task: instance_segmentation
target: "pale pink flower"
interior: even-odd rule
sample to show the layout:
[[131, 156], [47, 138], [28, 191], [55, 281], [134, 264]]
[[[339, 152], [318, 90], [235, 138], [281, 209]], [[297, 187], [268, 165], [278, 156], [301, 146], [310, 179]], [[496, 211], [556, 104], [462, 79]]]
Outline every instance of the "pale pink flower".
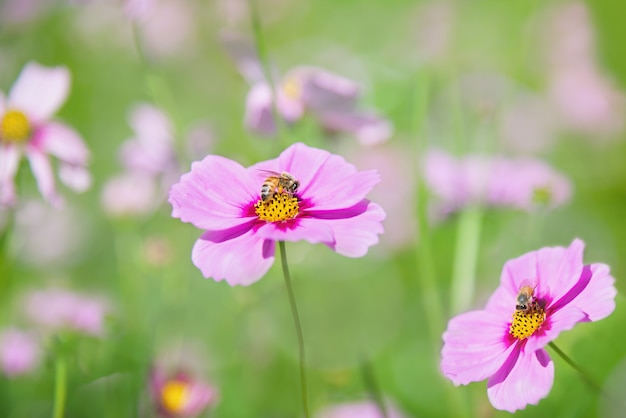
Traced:
[[110, 307], [107, 301], [99, 297], [86, 295], [68, 290], [56, 288], [32, 291], [26, 295], [24, 302], [25, 313], [32, 321], [41, 326], [52, 331], [63, 329], [69, 329], [97, 336], [102, 336], [104, 332], [104, 325], [105, 315], [110, 312]]
[[[305, 240], [311, 243], [323, 243], [340, 254], [351, 257], [360, 257], [366, 254], [370, 246], [377, 243], [385, 214], [381, 207], [364, 198], [380, 178], [374, 170], [360, 172], [341, 157], [298, 143], [288, 148], [277, 158], [245, 168], [233, 161], [220, 156], [210, 155], [203, 160], [192, 164], [191, 172], [182, 176], [180, 182], [172, 186], [169, 200], [173, 207], [172, 215], [205, 231], [195, 245], [192, 252], [192, 260], [205, 276], [218, 281], [225, 280], [231, 285], [248, 285], [260, 279], [274, 263], [275, 241], [296, 241]], [[261, 190], [269, 172], [288, 173], [300, 184], [295, 191], [289, 192], [279, 189], [266, 201], [261, 200]]]
[[0, 93], [0, 205], [13, 205], [16, 199], [14, 181], [22, 154], [26, 154], [40, 191], [46, 200], [55, 205], [61, 204], [62, 200], [56, 191], [50, 155], [58, 157], [60, 170], [64, 174], [59, 177], [67, 186], [77, 191], [83, 191], [91, 185], [90, 176], [86, 168], [89, 152], [79, 134], [67, 125], [50, 119], [65, 100], [69, 91], [70, 79], [69, 71], [64, 67], [47, 68], [32, 62], [25, 66], [6, 98]]
[[10, 377], [28, 373], [35, 369], [39, 363], [41, 355], [39, 344], [35, 336], [28, 332], [21, 331], [16, 329], [5, 329], [0, 334], [0, 368], [5, 375]]
[[315, 418], [391, 418], [404, 418], [405, 416], [395, 406], [391, 405], [387, 402], [385, 406], [386, 415], [381, 411], [379, 405], [372, 401], [361, 401], [357, 402], [348, 402], [335, 405], [329, 406], [318, 412], [315, 416]]
[[[554, 364], [543, 347], [558, 337], [561, 332], [573, 328], [577, 323], [601, 320], [612, 313], [615, 307], [616, 288], [608, 266], [603, 264], [583, 264], [584, 243], [577, 239], [567, 248], [549, 246], [508, 261], [503, 268], [499, 286], [489, 300], [485, 309], [464, 313], [451, 319], [443, 336], [441, 370], [456, 386], [486, 379], [489, 400], [495, 408], [512, 412], [524, 408], [529, 404], [536, 404], [547, 396], [553, 384], [554, 374]], [[530, 297], [522, 304], [517, 297], [522, 292]]]
[[529, 158], [510, 159], [503, 157], [495, 157], [474, 155], [458, 158], [441, 151], [430, 151], [425, 157], [425, 178], [428, 186], [438, 199], [437, 204], [442, 215], [457, 211], [467, 206], [476, 205], [515, 208], [529, 211], [542, 207], [556, 207], [567, 202], [571, 195], [571, 184], [567, 178], [541, 161]]

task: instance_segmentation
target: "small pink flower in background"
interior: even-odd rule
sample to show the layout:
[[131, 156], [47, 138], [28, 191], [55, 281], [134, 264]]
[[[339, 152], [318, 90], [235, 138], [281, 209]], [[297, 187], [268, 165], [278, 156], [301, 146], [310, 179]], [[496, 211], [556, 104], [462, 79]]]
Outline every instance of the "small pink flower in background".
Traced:
[[101, 337], [104, 333], [104, 323], [105, 317], [111, 309], [107, 301], [99, 297], [86, 295], [68, 290], [56, 288], [32, 291], [26, 295], [24, 302], [25, 313], [34, 323], [53, 331], [61, 329], [69, 329]]
[[[456, 385], [466, 384], [487, 379], [488, 397], [495, 408], [512, 412], [524, 408], [529, 404], [535, 404], [548, 395], [553, 383], [554, 365], [544, 347], [562, 332], [570, 329], [579, 322], [597, 321], [611, 314], [615, 307], [616, 288], [608, 266], [603, 264], [583, 264], [584, 243], [577, 239], [568, 248], [558, 247], [548, 247], [528, 253], [506, 263], [503, 268], [499, 286], [489, 300], [485, 309], [468, 312], [452, 318], [443, 336], [444, 345], [442, 350], [441, 371]], [[527, 304], [519, 306], [518, 296], [522, 290], [531, 296]]]
[[[182, 176], [180, 181], [171, 188], [169, 200], [173, 207], [172, 215], [205, 231], [195, 245], [192, 252], [193, 263], [200, 269], [205, 277], [218, 281], [225, 280], [231, 285], [248, 285], [260, 279], [273, 264], [276, 241], [296, 241], [305, 240], [311, 243], [323, 243], [340, 254], [351, 257], [360, 257], [366, 254], [368, 247], [378, 242], [378, 234], [383, 232], [382, 221], [385, 217], [384, 209], [364, 197], [380, 179], [374, 170], [360, 172], [341, 157], [297, 142], [287, 149], [276, 159], [259, 163], [247, 168], [222, 156], [210, 155], [201, 161], [193, 163], [190, 172]], [[269, 172], [290, 173], [300, 184], [295, 192], [279, 191], [266, 201], [261, 200], [261, 190]]]
[[385, 414], [381, 411], [379, 406], [374, 401], [359, 401], [361, 402], [343, 403], [329, 406], [318, 412], [315, 416], [315, 418], [381, 418], [385, 417], [390, 418], [404, 418], [405, 416], [395, 407], [386, 402], [385, 408]]
[[24, 67], [6, 99], [0, 91], [0, 206], [12, 206], [16, 200], [14, 180], [22, 154], [27, 157], [41, 193], [47, 201], [58, 206], [63, 202], [57, 193], [49, 154], [59, 159], [60, 180], [67, 186], [79, 192], [86, 190], [91, 185], [91, 179], [86, 167], [89, 156], [89, 152], [78, 133], [65, 124], [50, 120], [53, 115], [65, 100], [69, 91], [70, 79], [69, 71], [64, 67], [46, 67], [31, 62]]
[[170, 121], [162, 111], [153, 106], [146, 104], [140, 104], [132, 109], [129, 116], [129, 122], [134, 132], [134, 136], [122, 144], [120, 151], [120, 159], [124, 168], [124, 172], [114, 177], [105, 183], [101, 197], [102, 203], [105, 210], [109, 215], [117, 217], [140, 215], [151, 213], [161, 204], [170, 186], [176, 181], [180, 174], [174, 147], [174, 137], [173, 128]]
[[568, 201], [571, 195], [571, 185], [568, 179], [541, 161], [528, 158], [509, 159], [502, 157], [494, 157], [471, 155], [459, 159], [442, 151], [430, 151], [425, 158], [425, 176], [427, 185], [437, 197], [441, 214], [445, 215], [471, 205], [477, 205], [515, 208], [529, 211], [542, 207], [556, 207]]
[[157, 409], [162, 416], [174, 418], [193, 418], [198, 416], [208, 408], [215, 406], [218, 400], [218, 392], [216, 388], [207, 382], [183, 371], [179, 371], [172, 373], [168, 373], [164, 370], [159, 368], [154, 368], [151, 375], [150, 382], [151, 394]]
[[547, 64], [548, 76], [548, 96], [559, 121], [565, 129], [589, 135], [614, 136], [624, 130], [624, 112], [626, 108], [626, 96], [599, 66], [597, 59], [595, 32], [588, 8], [583, 1], [575, 1], [561, 4], [553, 9], [544, 23], [545, 31], [543, 43], [545, 44], [544, 60]]
[[39, 363], [41, 354], [39, 345], [37, 339], [31, 333], [22, 331], [15, 329], [7, 329], [0, 332], [0, 368], [5, 375], [10, 377], [24, 374], [30, 372], [36, 368]]

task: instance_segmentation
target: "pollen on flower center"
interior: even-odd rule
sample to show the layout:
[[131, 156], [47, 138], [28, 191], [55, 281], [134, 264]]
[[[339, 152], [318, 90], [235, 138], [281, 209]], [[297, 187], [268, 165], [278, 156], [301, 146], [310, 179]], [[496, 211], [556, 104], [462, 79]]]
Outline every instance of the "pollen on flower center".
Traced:
[[289, 78], [282, 83], [282, 89], [286, 96], [292, 99], [297, 100], [301, 95], [302, 91], [300, 84], [297, 80], [293, 78]]
[[26, 115], [20, 111], [10, 110], [5, 113], [0, 122], [0, 140], [7, 142], [22, 142], [30, 136], [31, 128], [29, 121]]
[[518, 339], [522, 340], [534, 334], [541, 326], [545, 320], [546, 316], [545, 311], [540, 307], [538, 306], [527, 311], [521, 310], [516, 310], [513, 315], [513, 319], [509, 331], [512, 336]]
[[295, 218], [299, 212], [299, 205], [298, 198], [289, 193], [283, 192], [279, 192], [274, 194], [271, 198], [265, 201], [260, 199], [254, 206], [255, 212], [259, 218], [259, 219], [270, 222], [280, 222]]
[[168, 411], [176, 413], [181, 411], [188, 402], [189, 394], [189, 385], [185, 382], [174, 380], [166, 382], [161, 391], [162, 404]]

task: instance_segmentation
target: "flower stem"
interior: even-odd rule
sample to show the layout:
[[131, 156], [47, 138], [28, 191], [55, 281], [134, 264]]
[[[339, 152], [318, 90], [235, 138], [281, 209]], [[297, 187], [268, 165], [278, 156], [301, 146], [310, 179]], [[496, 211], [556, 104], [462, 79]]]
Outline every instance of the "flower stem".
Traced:
[[476, 206], [469, 207], [462, 211], [459, 217], [457, 233], [456, 244], [451, 286], [451, 309], [453, 314], [457, 314], [468, 309], [473, 299], [475, 288], [475, 282], [477, 259], [479, 247], [481, 228], [482, 211]]
[[55, 361], [55, 382], [54, 401], [53, 418], [63, 418], [65, 409], [66, 391], [67, 393], [66, 384], [67, 377], [66, 374], [66, 362], [62, 355], [58, 355]]
[[376, 404], [381, 414], [382, 418], [388, 418], [388, 416], [385, 404], [381, 394], [371, 362], [366, 359], [362, 363], [361, 370], [364, 381], [367, 388], [373, 400]]
[[291, 310], [298, 340], [299, 350], [300, 373], [301, 383], [301, 390], [304, 413], [306, 418], [310, 417], [308, 405], [307, 385], [305, 363], [305, 349], [302, 329], [292, 285], [291, 279], [288, 266], [285, 245], [284, 241], [278, 241], [281, 257], [281, 263], [286, 286], [290, 303]]
[[591, 378], [587, 372], [582, 369], [566, 354], [558, 347], [553, 342], [549, 342], [548, 345], [573, 369], [577, 371], [583, 379], [592, 389], [605, 396], [609, 399], [609, 397], [595, 381]]

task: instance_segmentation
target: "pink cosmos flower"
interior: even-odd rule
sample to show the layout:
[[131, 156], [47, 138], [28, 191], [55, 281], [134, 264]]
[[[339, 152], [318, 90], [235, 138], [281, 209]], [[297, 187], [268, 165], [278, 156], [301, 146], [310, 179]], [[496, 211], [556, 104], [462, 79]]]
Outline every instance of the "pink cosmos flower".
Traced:
[[78, 192], [84, 191], [90, 186], [91, 178], [86, 168], [89, 152], [79, 134], [67, 125], [49, 120], [65, 100], [69, 91], [70, 75], [66, 67], [47, 68], [32, 62], [25, 66], [6, 99], [0, 91], [0, 206], [14, 204], [15, 200], [14, 180], [22, 153], [27, 156], [40, 191], [46, 200], [55, 205], [61, 204], [62, 200], [57, 194], [49, 154], [59, 159], [59, 179], [67, 186]]
[[479, 205], [516, 208], [529, 211], [543, 206], [554, 207], [561, 205], [568, 201], [571, 195], [571, 185], [567, 178], [541, 161], [529, 158], [508, 159], [503, 157], [493, 157], [474, 155], [458, 158], [441, 151], [432, 151], [427, 154], [425, 161], [425, 176], [427, 185], [439, 199], [441, 214], [449, 214], [469, 205]]
[[[546, 397], [552, 387], [554, 375], [554, 365], [544, 347], [563, 331], [571, 329], [576, 323], [600, 320], [609, 315], [615, 308], [616, 289], [608, 266], [603, 264], [583, 264], [584, 243], [576, 238], [568, 248], [558, 247], [548, 247], [528, 253], [506, 263], [503, 268], [499, 286], [489, 300], [485, 309], [468, 312], [452, 318], [443, 336], [444, 345], [442, 350], [441, 371], [456, 385], [487, 379], [488, 395], [490, 401], [495, 408], [513, 412]], [[517, 296], [523, 291], [531, 297], [521, 306]]]
[[[259, 163], [247, 168], [221, 156], [210, 155], [201, 161], [192, 164], [191, 172], [182, 176], [180, 181], [171, 188], [169, 200], [173, 207], [172, 216], [206, 231], [195, 244], [192, 254], [192, 260], [205, 276], [218, 281], [225, 280], [231, 285], [249, 285], [262, 277], [274, 262], [275, 241], [293, 241], [306, 240], [311, 243], [323, 243], [340, 254], [351, 257], [359, 257], [366, 254], [368, 247], [378, 242], [378, 234], [383, 232], [382, 221], [386, 215], [381, 207], [365, 199], [365, 195], [379, 182], [379, 175], [373, 170], [360, 172], [341, 157], [298, 143], [289, 147], [276, 159]], [[278, 188], [273, 196], [264, 202], [259, 195], [269, 171], [279, 173], [290, 173], [300, 186], [293, 192]]]
[[386, 405], [386, 414], [384, 415], [377, 404], [372, 401], [360, 401], [362, 402], [344, 403], [330, 406], [318, 412], [315, 416], [317, 418], [382, 418], [385, 416], [388, 418], [403, 418], [404, 416], [398, 409], [390, 405]]
[[40, 348], [35, 337], [30, 333], [13, 329], [3, 330], [0, 336], [0, 368], [5, 375], [10, 376], [15, 376], [27, 373], [33, 370], [38, 364], [40, 357]]
[[67, 328], [100, 337], [104, 332], [104, 322], [105, 316], [110, 310], [108, 303], [101, 298], [89, 296], [63, 289], [50, 288], [50, 289], [34, 291], [26, 295], [24, 306], [25, 312], [30, 319], [43, 327], [55, 330], [62, 328]]
[[216, 404], [218, 397], [218, 392], [216, 388], [204, 381], [193, 377], [185, 372], [179, 371], [171, 375], [166, 374], [162, 369], [154, 369], [152, 372], [150, 386], [153, 398], [160, 414], [165, 417], [172, 418], [192, 418], [201, 414], [205, 409]]

